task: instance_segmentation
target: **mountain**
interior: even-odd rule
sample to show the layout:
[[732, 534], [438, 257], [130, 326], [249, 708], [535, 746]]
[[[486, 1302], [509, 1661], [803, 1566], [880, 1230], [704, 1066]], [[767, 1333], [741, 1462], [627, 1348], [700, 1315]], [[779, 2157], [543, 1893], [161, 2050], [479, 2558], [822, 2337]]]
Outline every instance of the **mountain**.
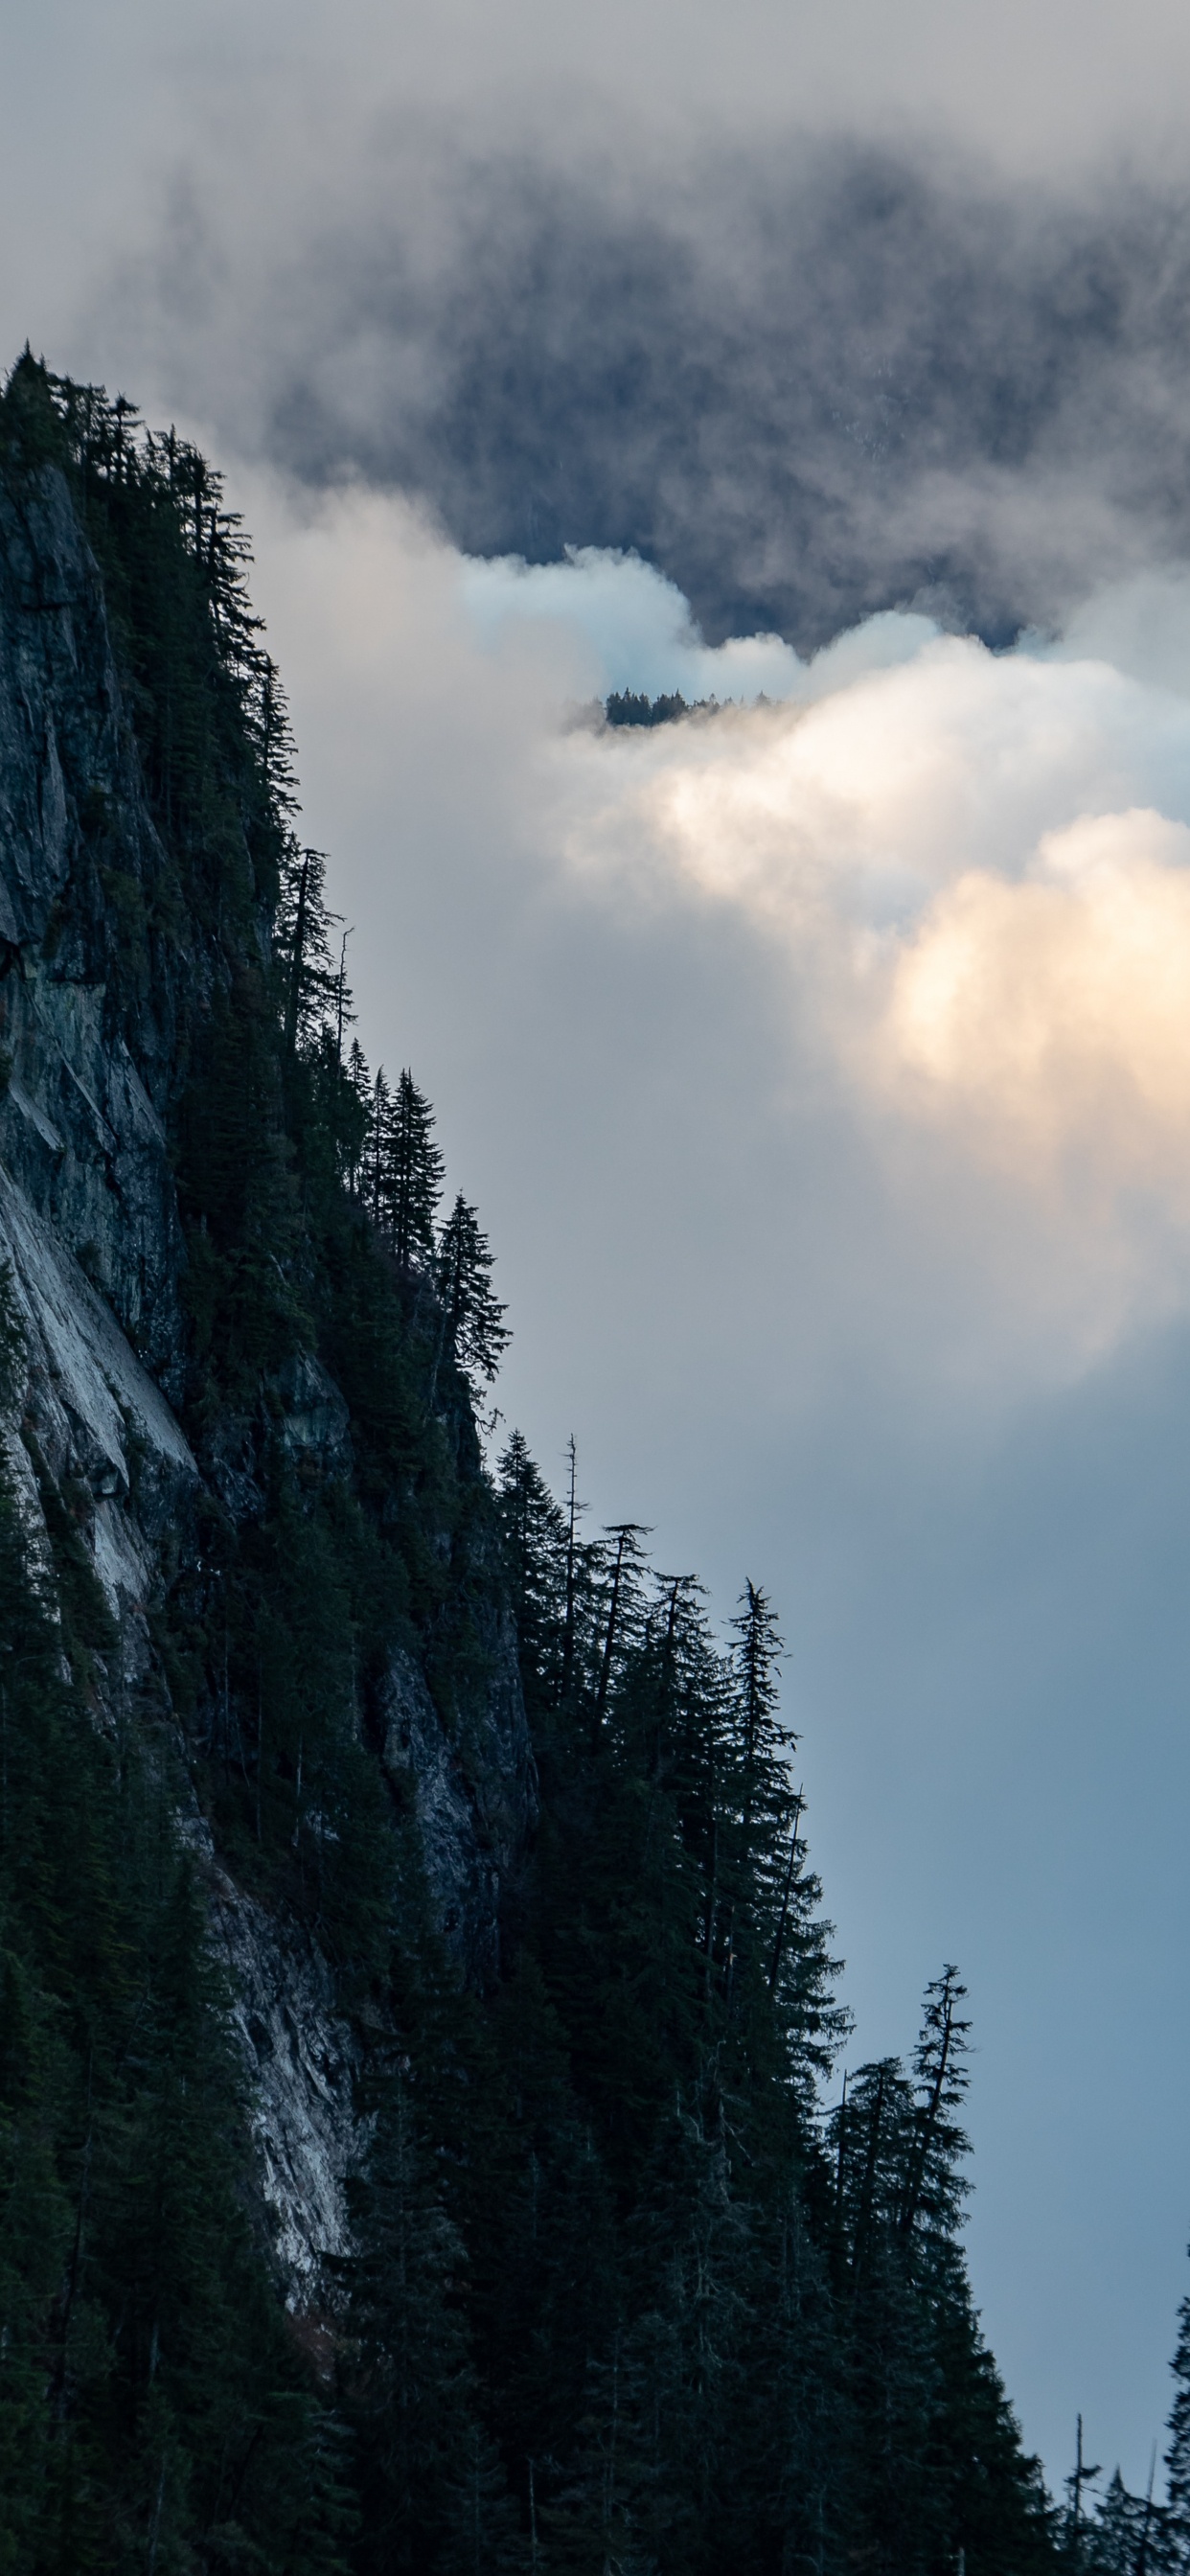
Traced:
[[358, 1049], [322, 857], [299, 846], [285, 701], [245, 593], [246, 544], [204, 459], [98, 391], [57, 380], [25, 353], [0, 404], [0, 1376], [0, 2191], [0, 2568], [5, 2570], [548, 2571], [1022, 2571], [1058, 2566], [1065, 2542], [980, 2335], [962, 2256], [964, 1989], [949, 1966], [929, 1988], [915, 2059], [861, 2069], [829, 2112], [823, 2098], [846, 2026], [778, 1697], [780, 1641], [770, 1604], [748, 1584], [726, 1647], [692, 1583], [652, 1576], [635, 1524], [587, 1536], [574, 1489], [555, 1499], [517, 1435], [490, 1472], [476, 1423], [506, 1335], [478, 1215], [459, 1197], [444, 1220], [432, 1115], [408, 1068], [391, 1087]]

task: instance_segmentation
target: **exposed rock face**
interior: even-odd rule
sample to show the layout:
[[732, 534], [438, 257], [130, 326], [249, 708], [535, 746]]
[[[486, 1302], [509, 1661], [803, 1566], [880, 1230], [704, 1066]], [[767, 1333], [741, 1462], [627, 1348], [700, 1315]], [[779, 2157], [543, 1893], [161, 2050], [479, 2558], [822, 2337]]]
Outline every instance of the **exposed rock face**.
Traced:
[[95, 1566], [135, 1669], [141, 1668], [149, 1648], [143, 1612], [155, 1586], [159, 1548], [184, 1538], [198, 1475], [197, 1465], [170, 1407], [117, 1324], [110, 1307], [88, 1281], [52, 1224], [39, 1215], [9, 1173], [0, 1166], [0, 1254], [10, 1265], [15, 1306], [23, 1333], [27, 1366], [23, 1412], [25, 1464], [22, 1480], [33, 1513], [41, 1511], [29, 1456], [38, 1456], [59, 1488], [71, 1481], [89, 1496], [87, 1535]]
[[440, 1930], [446, 1941], [481, 1971], [495, 1964], [497, 1870], [474, 1805], [466, 1794], [459, 1756], [447, 1743], [423, 1675], [411, 1657], [400, 1651], [393, 1654], [386, 1679], [383, 1704], [384, 1732], [382, 1763], [389, 1778], [407, 1792], [418, 1824], [425, 1865]]
[[487, 1678], [481, 1709], [472, 1710], [454, 1742], [447, 1740], [422, 1670], [409, 1654], [397, 1650], [391, 1657], [382, 1694], [383, 1768], [415, 1813], [438, 1931], [472, 1978], [484, 1983], [498, 1968], [499, 1893], [502, 1880], [515, 1869], [537, 1802], [512, 1619], [496, 1614], [487, 1637]]
[[[164, 859], [149, 811], [106, 622], [102, 585], [61, 476], [48, 468], [27, 508], [0, 495], [0, 1254], [8, 1262], [25, 1348], [23, 1379], [2, 1437], [31, 1527], [46, 1547], [41, 1488], [66, 1489], [120, 1635], [119, 1666], [98, 1682], [97, 1717], [103, 1723], [117, 1689], [153, 1678], [149, 1612], [165, 1568], [191, 1555], [202, 1483], [241, 1526], [262, 1511], [259, 1441], [253, 1422], [230, 1418], [209, 1427], [199, 1463], [174, 1413], [183, 1385], [185, 1247], [166, 1135], [178, 1078], [179, 979], [200, 987], [212, 969], [200, 941], [147, 942], [144, 928]], [[320, 2259], [346, 2244], [345, 2181], [361, 2149], [353, 2096], [358, 2050], [350, 2025], [336, 2014], [333, 1975], [311, 1940], [235, 1887], [197, 1814], [180, 1821], [209, 1891], [213, 1936], [232, 1978], [235, 2023], [251, 2083], [262, 2189], [294, 2306], [318, 2302]], [[441, 1929], [464, 1971], [484, 1975], [495, 1965], [500, 1877], [515, 1865], [532, 1807], [532, 1771], [511, 1624], [495, 1610], [487, 1695], [469, 1710], [462, 1749], [450, 1748], [415, 1656], [395, 1657], [386, 1687], [384, 1765], [419, 1821], [428, 1881]], [[352, 1476], [349, 1406], [313, 1353], [297, 1353], [260, 1392], [260, 1407], [301, 1481]]]
[[[83, 1261], [148, 1365], [167, 1388], [175, 1382], [181, 1339], [182, 1242], [162, 1120], [174, 1077], [176, 1022], [170, 978], [148, 973], [144, 944], [145, 902], [162, 870], [162, 854], [143, 795], [135, 743], [124, 715], [99, 578], [60, 475], [46, 473], [39, 500], [20, 512], [0, 494], [0, 967], [3, 973], [3, 1042], [12, 1068], [0, 1114], [0, 1160], [31, 1205]], [[118, 964], [124, 988], [139, 981], [135, 1062], [113, 1006], [112, 977]]]
[[288, 1456], [299, 1470], [308, 1465], [319, 1477], [344, 1479], [350, 1475], [352, 1463], [348, 1406], [332, 1379], [312, 1354], [302, 1351], [286, 1361], [272, 1382], [283, 1409], [279, 1437]]
[[212, 1914], [236, 1997], [234, 2018], [252, 2083], [253, 2123], [265, 2200], [273, 2219], [275, 2245], [288, 2280], [289, 2305], [296, 2310], [318, 2301], [324, 2256], [344, 2254], [349, 2242], [345, 2186], [358, 2158], [360, 2139], [353, 2095], [360, 2057], [348, 2024], [336, 2014], [332, 1977], [315, 1943], [280, 1934], [277, 1925], [220, 1870], [212, 1873]]

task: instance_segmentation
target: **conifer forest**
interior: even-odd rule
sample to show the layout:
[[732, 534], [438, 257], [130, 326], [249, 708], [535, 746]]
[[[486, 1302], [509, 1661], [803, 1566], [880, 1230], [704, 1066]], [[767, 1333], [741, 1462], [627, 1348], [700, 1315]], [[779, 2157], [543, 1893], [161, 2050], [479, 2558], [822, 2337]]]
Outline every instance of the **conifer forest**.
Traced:
[[[1134, 2495], [1075, 2436], [1065, 2489], [1048, 2493], [981, 2329], [966, 2266], [968, 1998], [949, 1960], [906, 2006], [907, 2054], [856, 2067], [782, 1685], [781, 1608], [747, 1578], [724, 1628], [693, 1572], [662, 1570], [638, 1522], [592, 1527], [575, 1450], [554, 1475], [491, 1412], [509, 1324], [481, 1214], [450, 1181], [415, 1067], [370, 1065], [357, 1038], [332, 861], [302, 845], [285, 697], [247, 593], [248, 543], [205, 459], [101, 391], [57, 378], [25, 353], [0, 405], [0, 829], [16, 852], [3, 922], [3, 1477], [0, 1518], [0, 2572], [16, 2576], [1029, 2576], [1190, 2568], [1190, 2308], [1176, 2355], [1167, 2488]], [[112, 1446], [87, 1441], [65, 1391], [76, 1335], [103, 1351]], [[610, 720], [654, 724], [683, 708], [624, 696]]]

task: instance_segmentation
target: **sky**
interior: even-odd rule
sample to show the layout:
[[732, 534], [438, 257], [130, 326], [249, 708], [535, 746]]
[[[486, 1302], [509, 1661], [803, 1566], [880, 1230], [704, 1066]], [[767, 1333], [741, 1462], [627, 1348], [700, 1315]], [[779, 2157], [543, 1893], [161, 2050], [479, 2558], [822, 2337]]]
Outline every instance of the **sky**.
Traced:
[[[1190, 2222], [1187, 1823], [1190, 1775], [1190, 167], [1176, 125], [1190, 70], [1190, 19], [1172, 6], [901, 0], [550, 10], [526, 0], [406, 7], [48, 0], [0, 26], [0, 312], [5, 344], [124, 390], [203, 440], [255, 539], [254, 589], [291, 697], [309, 837], [328, 852], [368, 1057], [411, 1066], [436, 1105], [451, 1181], [480, 1204], [515, 1336], [497, 1399], [556, 1479], [573, 1430], [591, 1518], [647, 1521], [662, 1569], [701, 1572], [725, 1617], [746, 1574], [771, 1588], [787, 1639], [786, 1702], [856, 2027], [847, 2062], [911, 2045], [921, 1990], [945, 1958], [961, 1963], [974, 2019], [972, 2277], [1027, 2440], [1061, 2479], [1081, 2409], [1091, 2454], [1142, 2485], [1161, 2422]], [[609, 734], [593, 712], [618, 687], [718, 702], [678, 727]]]

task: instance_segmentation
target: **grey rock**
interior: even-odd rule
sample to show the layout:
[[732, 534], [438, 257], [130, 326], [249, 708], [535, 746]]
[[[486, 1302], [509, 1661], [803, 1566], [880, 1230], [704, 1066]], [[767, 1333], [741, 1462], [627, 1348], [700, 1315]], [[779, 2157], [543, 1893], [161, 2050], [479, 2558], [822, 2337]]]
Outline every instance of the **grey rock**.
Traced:
[[315, 1357], [304, 1351], [290, 1356], [270, 1382], [281, 1404], [280, 1438], [287, 1457], [301, 1469], [306, 1467], [321, 1477], [350, 1477], [353, 1461], [349, 1431], [350, 1411], [339, 1389]]
[[[197, 1458], [176, 1417], [183, 1390], [186, 1252], [166, 1134], [178, 1083], [182, 1010], [214, 988], [215, 953], [151, 932], [153, 890], [168, 867], [149, 810], [106, 621], [101, 583], [62, 477], [48, 469], [19, 511], [0, 489], [0, 1261], [7, 1262], [25, 1356], [0, 1426], [0, 1443], [35, 1552], [51, 1567], [38, 1475], [70, 1487], [119, 1642], [96, 1668], [95, 1718], [112, 1725], [119, 1693], [143, 1685], [169, 1704], [152, 1641], [151, 1614], [167, 1571], [195, 1560], [202, 1484], [240, 1526], [263, 1514], [265, 1447], [277, 1443], [301, 1492], [353, 1475], [348, 1404], [313, 1353], [298, 1353], [260, 1387], [257, 1407], [209, 1426]], [[349, 2248], [348, 2184], [367, 2143], [354, 2111], [359, 2035], [335, 2006], [334, 1977], [313, 1940], [232, 1882], [196, 1810], [177, 1821], [201, 1868], [213, 1939], [229, 1975], [232, 2020], [248, 2084], [261, 2199], [294, 2310], [314, 2309], [330, 2297], [325, 2264]], [[494, 1572], [471, 1541], [479, 1676], [444, 1725], [415, 1653], [394, 1655], [383, 1689], [384, 1772], [418, 1827], [433, 1908], [461, 1974], [485, 1981], [497, 1968], [500, 1886], [518, 1865], [535, 1799], [514, 1635]]]
[[427, 1882], [439, 1932], [465, 1968], [482, 1979], [498, 1965], [497, 1912], [499, 1881], [494, 1854], [484, 1848], [478, 1811], [465, 1786], [461, 1762], [448, 1743], [423, 1674], [409, 1654], [398, 1650], [390, 1659], [383, 1690], [384, 1737], [381, 1761], [392, 1786], [410, 1803], [416, 1819]]
[[332, 2294], [325, 2258], [343, 2256], [351, 2249], [347, 2186], [367, 2139], [355, 2116], [354, 2091], [360, 2055], [349, 2024], [336, 2012], [331, 1972], [316, 1945], [289, 1925], [283, 1928], [219, 1870], [211, 1890], [211, 1912], [216, 1941], [229, 1974], [233, 1998], [232, 2017], [251, 2087], [251, 2122], [276, 2253], [286, 2280], [287, 2303], [294, 2311], [325, 2303]]

